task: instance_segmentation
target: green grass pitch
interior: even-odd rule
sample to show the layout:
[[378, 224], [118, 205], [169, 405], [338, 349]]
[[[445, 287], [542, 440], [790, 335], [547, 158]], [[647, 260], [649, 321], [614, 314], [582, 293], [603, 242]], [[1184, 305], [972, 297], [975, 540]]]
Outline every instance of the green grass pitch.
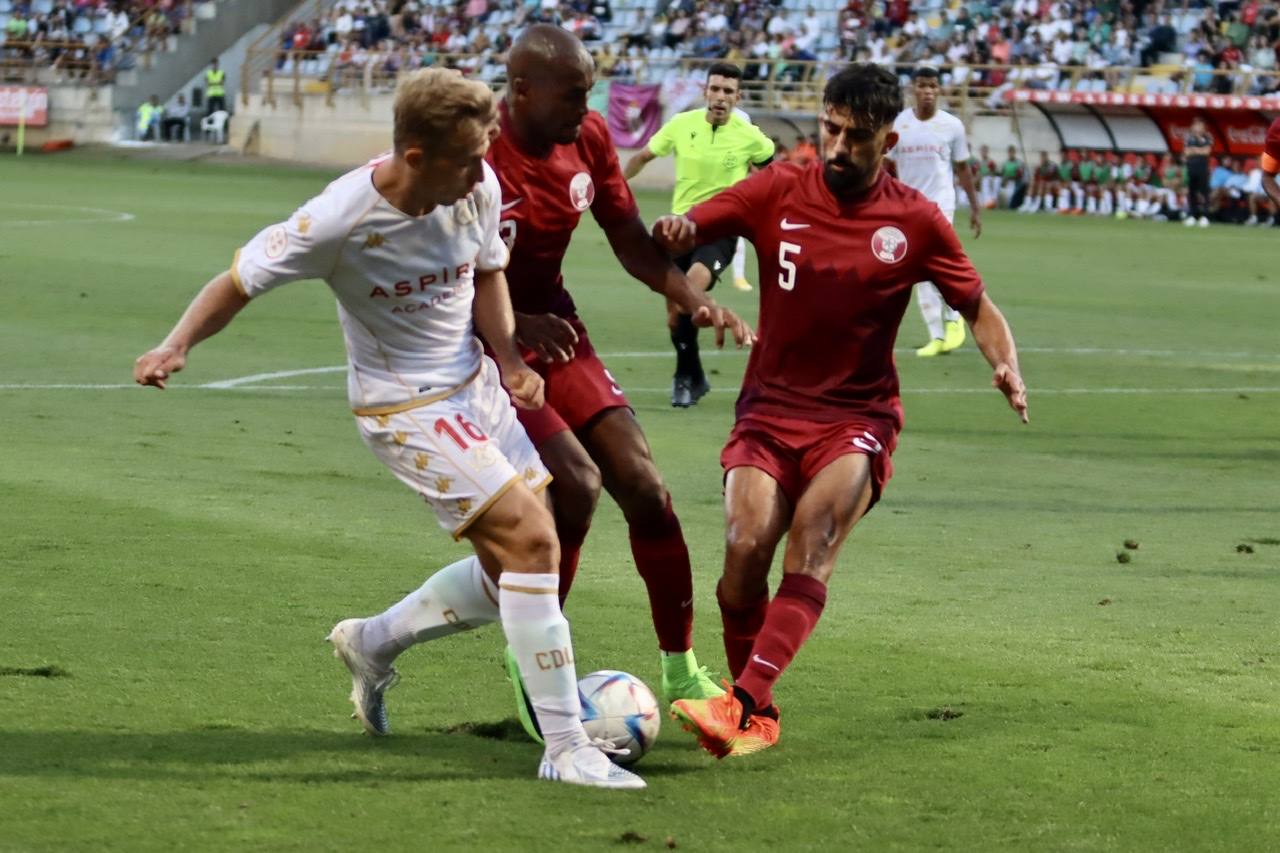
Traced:
[[[0, 851], [229, 849], [316, 850], [896, 849], [1055, 850], [1273, 849], [1280, 844], [1280, 355], [1276, 231], [989, 214], [984, 237], [966, 242], [1021, 343], [1033, 419], [1023, 428], [989, 385], [989, 371], [973, 348], [925, 364], [909, 354], [924, 332], [913, 305], [899, 340], [907, 422], [886, 497], [845, 546], [822, 623], [778, 689], [784, 727], [778, 750], [717, 764], [670, 722], [640, 769], [651, 786], [638, 794], [589, 791], [535, 781], [538, 748], [514, 735], [495, 628], [416, 648], [401, 659], [402, 684], [389, 694], [395, 737], [374, 743], [348, 717], [348, 677], [322, 640], [335, 620], [378, 611], [463, 552], [358, 441], [338, 372], [299, 374], [216, 390], [202, 385], [251, 375], [341, 365], [344, 355], [332, 299], [321, 283], [295, 284], [250, 306], [225, 333], [196, 350], [188, 369], [166, 393], [129, 388], [132, 359], [161, 338], [191, 296], [252, 233], [319, 191], [333, 173], [259, 166], [172, 164], [81, 155], [0, 161]], [[596, 344], [635, 404], [672, 491], [695, 560], [698, 650], [705, 664], [724, 670], [713, 590], [723, 554], [718, 452], [728, 431], [743, 353], [708, 356], [715, 391], [693, 411], [672, 411], [666, 394], [672, 365], [660, 301], [622, 273], [589, 219], [570, 250], [569, 281]], [[603, 499], [570, 605], [580, 672], [616, 667], [658, 681], [653, 633], [618, 511]], [[724, 287], [716, 295], [754, 317], [755, 297]], [[643, 195], [647, 219], [664, 210], [662, 195]]]

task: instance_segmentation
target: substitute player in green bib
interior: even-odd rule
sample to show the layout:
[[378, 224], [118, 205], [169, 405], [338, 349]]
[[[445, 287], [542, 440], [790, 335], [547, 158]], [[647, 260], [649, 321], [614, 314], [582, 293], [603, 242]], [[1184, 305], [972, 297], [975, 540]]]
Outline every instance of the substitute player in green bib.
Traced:
[[[673, 213], [680, 214], [745, 178], [753, 168], [766, 166], [774, 155], [774, 144], [742, 111], [735, 109], [740, 97], [741, 69], [731, 63], [717, 62], [710, 66], [705, 87], [706, 107], [679, 113], [662, 126], [645, 147], [628, 160], [623, 174], [630, 181], [653, 159], [673, 154], [676, 158], [676, 180], [672, 205]], [[693, 405], [710, 390], [700, 359], [696, 328], [689, 315], [680, 313], [675, 305], [668, 301], [668, 324], [677, 359], [672, 391], [672, 406], [685, 408]], [[692, 285], [709, 291], [735, 256], [736, 235], [700, 247], [675, 261], [679, 269], [685, 273]]]

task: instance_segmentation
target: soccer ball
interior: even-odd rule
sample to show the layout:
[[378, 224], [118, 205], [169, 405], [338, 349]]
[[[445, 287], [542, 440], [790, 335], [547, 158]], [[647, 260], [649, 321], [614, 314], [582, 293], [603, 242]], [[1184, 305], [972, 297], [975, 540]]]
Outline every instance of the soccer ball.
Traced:
[[657, 738], [660, 725], [659, 706], [654, 694], [641, 680], [625, 672], [609, 670], [601, 670], [582, 677], [578, 683], [584, 729], [591, 738], [604, 740], [616, 749], [625, 750], [625, 753], [610, 756], [618, 765], [628, 765], [640, 759], [650, 748]]

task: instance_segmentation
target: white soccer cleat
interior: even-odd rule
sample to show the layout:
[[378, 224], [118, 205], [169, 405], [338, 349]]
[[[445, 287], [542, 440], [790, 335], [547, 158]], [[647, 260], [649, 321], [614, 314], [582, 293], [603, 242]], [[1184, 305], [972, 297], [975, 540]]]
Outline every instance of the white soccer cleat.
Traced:
[[538, 768], [538, 778], [578, 785], [614, 789], [644, 789], [647, 785], [641, 777], [613, 763], [599, 744], [593, 741], [571, 749], [564, 750], [554, 756], [549, 752], [545, 752]]
[[334, 656], [340, 658], [352, 675], [352, 691], [349, 697], [355, 708], [353, 717], [359, 720], [368, 734], [376, 736], [384, 736], [390, 733], [389, 721], [383, 694], [398, 682], [399, 676], [395, 668], [378, 666], [364, 653], [360, 646], [361, 628], [365, 619], [353, 618], [342, 621], [335, 625], [326, 639], [334, 645]]
[[1210, 223], [1207, 217], [1201, 216], [1198, 221], [1199, 227], [1204, 228], [1209, 227]]

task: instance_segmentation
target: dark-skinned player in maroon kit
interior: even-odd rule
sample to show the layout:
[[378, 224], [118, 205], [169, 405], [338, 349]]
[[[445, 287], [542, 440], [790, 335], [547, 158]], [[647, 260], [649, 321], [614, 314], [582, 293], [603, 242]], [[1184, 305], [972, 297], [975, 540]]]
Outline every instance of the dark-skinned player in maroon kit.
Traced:
[[[526, 361], [546, 379], [546, 406], [521, 421], [553, 478], [550, 489], [561, 547], [560, 581], [562, 602], [575, 576], [580, 548], [587, 534], [601, 486], [616, 500], [628, 524], [632, 554], [648, 593], [662, 665], [661, 695], [666, 704], [678, 698], [707, 698], [723, 691], [697, 662], [692, 650], [693, 587], [688, 551], [666, 487], [624, 393], [598, 357], [564, 283], [561, 266], [573, 232], [588, 209], [603, 230], [617, 259], [630, 275], [681, 305], [702, 326], [715, 326], [718, 345], [729, 330], [740, 346], [751, 342], [751, 329], [690, 284], [651, 237], [623, 175], [604, 118], [586, 108], [594, 77], [594, 62], [580, 41], [561, 27], [535, 24], [514, 43], [508, 58], [508, 91], [500, 106], [501, 132], [486, 156], [499, 178], [503, 197], [500, 232], [512, 255], [506, 273], [516, 319], [516, 337], [525, 349]], [[522, 722], [533, 737], [532, 715], [518, 702]], [[515, 682], [519, 669], [508, 666]]]
[[[760, 260], [761, 308], [755, 344], [737, 404], [736, 423], [720, 459], [726, 471], [726, 555], [718, 590], [727, 656], [734, 684], [721, 698], [675, 701], [672, 712], [716, 757], [751, 754], [774, 745], [780, 734], [772, 689], [816, 625], [826, 601], [828, 582], [845, 537], [878, 499], [892, 472], [890, 457], [903, 421], [892, 348], [915, 281], [931, 280], [968, 321], [979, 349], [994, 369], [993, 382], [1025, 423], [1027, 419], [1026, 389], [1019, 374], [1015, 344], [1005, 319], [990, 298], [949, 223], [929, 200], [880, 169], [883, 156], [896, 142], [892, 121], [902, 108], [901, 90], [894, 74], [872, 63], [849, 65], [827, 83], [819, 123], [823, 152], [821, 160], [803, 167], [777, 163], [692, 209], [683, 217], [664, 217], [655, 224], [654, 235], [674, 256], [730, 234], [741, 234], [754, 243]], [[782, 582], [770, 602], [768, 576], [775, 548], [786, 534]]]

